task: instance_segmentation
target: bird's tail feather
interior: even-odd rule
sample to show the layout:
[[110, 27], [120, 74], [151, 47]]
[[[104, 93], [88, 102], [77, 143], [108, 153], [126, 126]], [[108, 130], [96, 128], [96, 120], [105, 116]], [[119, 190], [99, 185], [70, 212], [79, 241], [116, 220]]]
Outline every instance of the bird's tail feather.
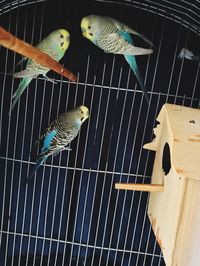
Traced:
[[23, 92], [30, 82], [31, 82], [32, 78], [31, 76], [31, 78], [25, 77], [27, 78], [23, 78], [20, 83], [17, 89], [13, 95], [12, 98], [12, 104], [10, 108], [9, 115], [10, 115], [15, 106], [17, 102], [21, 96]]
[[35, 173], [42, 164], [47, 158], [48, 157], [45, 157], [38, 159], [33, 169], [32, 170], [31, 174], [26, 178], [26, 184], [32, 179]]
[[128, 63], [133, 71], [143, 91], [145, 96], [145, 98], [147, 102], [148, 103], [149, 103], [149, 99], [148, 92], [145, 85], [142, 77], [138, 67], [137, 64], [135, 56], [129, 55], [124, 55], [125, 58]]

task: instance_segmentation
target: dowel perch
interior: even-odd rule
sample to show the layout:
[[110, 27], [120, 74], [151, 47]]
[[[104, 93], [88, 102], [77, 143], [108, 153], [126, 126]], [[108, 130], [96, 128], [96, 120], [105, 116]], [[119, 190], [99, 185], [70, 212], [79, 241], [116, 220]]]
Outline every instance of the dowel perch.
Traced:
[[76, 81], [77, 79], [76, 75], [75, 75], [71, 72], [63, 67], [60, 63], [56, 62], [52, 57], [29, 44], [21, 40], [10, 33], [0, 26], [0, 45], [4, 46], [4, 47], [16, 52], [22, 55], [35, 61], [40, 64], [49, 68], [72, 81]]
[[164, 191], [164, 187], [163, 185], [155, 184], [143, 184], [127, 183], [116, 183], [115, 186], [116, 189], [125, 190], [143, 191], [148, 192], [160, 192]]

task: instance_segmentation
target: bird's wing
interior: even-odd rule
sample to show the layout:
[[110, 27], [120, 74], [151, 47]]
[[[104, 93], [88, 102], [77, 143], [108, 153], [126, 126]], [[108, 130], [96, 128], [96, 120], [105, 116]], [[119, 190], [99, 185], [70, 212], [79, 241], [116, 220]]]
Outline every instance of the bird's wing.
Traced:
[[16, 78], [30, 77], [35, 78], [37, 77], [39, 73], [36, 71], [33, 70], [35, 69], [30, 69], [26, 68], [26, 69], [19, 72], [14, 73], [13, 76]]
[[110, 41], [111, 39], [114, 46], [115, 44], [115, 49], [114, 53], [118, 54], [129, 55], [141, 55], [150, 54], [154, 51], [151, 49], [147, 49], [139, 47], [133, 46], [132, 44], [125, 40], [125, 39], [123, 36], [123, 32], [118, 32], [116, 33], [111, 33], [109, 37]]
[[18, 69], [19, 69], [20, 66], [27, 61], [28, 61], [28, 58], [24, 57], [13, 67], [15, 68], [11, 70], [7, 73], [12, 73], [12, 74]]
[[50, 156], [48, 155], [55, 153], [52, 151], [56, 149], [54, 148], [55, 149], [51, 149], [56, 146], [56, 137], [57, 131], [56, 129], [52, 129], [51, 131], [46, 130], [46, 133], [43, 134], [36, 143], [37, 144], [38, 142], [43, 141], [41, 151], [39, 155], [38, 154], [37, 158], [41, 158], [43, 157]]
[[135, 35], [139, 37], [144, 41], [150, 45], [152, 47], [155, 45], [147, 38], [142, 34], [137, 32], [137, 31], [134, 30], [130, 27], [125, 24], [120, 22], [116, 20], [114, 20], [114, 23], [116, 27], [119, 31], [127, 32], [127, 33]]

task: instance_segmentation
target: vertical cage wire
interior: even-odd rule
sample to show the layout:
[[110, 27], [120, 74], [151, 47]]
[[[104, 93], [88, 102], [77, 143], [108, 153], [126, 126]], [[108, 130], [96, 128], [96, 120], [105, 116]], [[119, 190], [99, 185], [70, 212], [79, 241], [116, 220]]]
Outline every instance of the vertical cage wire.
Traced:
[[[1, 55], [0, 76], [2, 86], [0, 116], [0, 141], [1, 145], [0, 160], [1, 177], [0, 200], [1, 223], [0, 228], [0, 264], [5, 265], [119, 265], [164, 265], [162, 254], [153, 234], [147, 215], [148, 194], [139, 192], [117, 191], [113, 188], [116, 182], [150, 183], [154, 155], [141, 147], [153, 138], [153, 131], [160, 108], [166, 102], [199, 108], [199, 61], [190, 62], [177, 59], [180, 49], [184, 47], [198, 53], [199, 38], [198, 23], [199, 10], [198, 5], [193, 5], [187, 13], [188, 4], [184, 1], [169, 2], [165, 0], [157, 2], [147, 1], [100, 1], [92, 0], [75, 12], [74, 7], [78, 2], [63, 2], [63, 6], [56, 6], [55, 1], [31, 1], [29, 6], [26, 1], [1, 1], [1, 24], [11, 32], [30, 43], [35, 45], [52, 30], [61, 27], [69, 28], [71, 36], [70, 47], [61, 63], [78, 74], [78, 83], [73, 83], [50, 71], [49, 76], [54, 77], [58, 84], [52, 84], [40, 76], [32, 81], [20, 100], [11, 116], [7, 116], [12, 96], [20, 81], [13, 78], [10, 69], [14, 69], [21, 57], [1, 47], [0, 51]], [[138, 62], [150, 96], [150, 106], [146, 103], [142, 92], [133, 74], [122, 57], [106, 54], [82, 38], [79, 25], [81, 18], [90, 13], [98, 13], [113, 16], [133, 26], [132, 16], [134, 18], [135, 28], [154, 42], [154, 54], [142, 58], [138, 56]], [[29, 186], [22, 186], [23, 181], [28, 175], [35, 162], [29, 155], [32, 147], [42, 131], [59, 114], [81, 104], [88, 106], [91, 114], [90, 120], [84, 124], [79, 135], [71, 144], [72, 152], [64, 151], [54, 158], [49, 158], [40, 168]], [[58, 15], [53, 22], [48, 18], [56, 11]]]

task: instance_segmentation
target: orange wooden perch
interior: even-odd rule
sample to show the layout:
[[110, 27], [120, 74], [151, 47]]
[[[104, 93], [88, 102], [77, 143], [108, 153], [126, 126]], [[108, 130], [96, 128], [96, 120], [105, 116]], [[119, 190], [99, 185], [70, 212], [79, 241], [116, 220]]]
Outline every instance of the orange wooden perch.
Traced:
[[33, 60], [40, 64], [45, 66], [53, 70], [59, 74], [67, 78], [72, 81], [76, 81], [77, 79], [76, 75], [75, 75], [71, 72], [63, 67], [60, 63], [57, 62], [51, 57], [47, 54], [42, 52], [38, 49], [27, 43], [21, 40], [10, 33], [0, 26], [0, 45], [1, 45], [20, 54]]

